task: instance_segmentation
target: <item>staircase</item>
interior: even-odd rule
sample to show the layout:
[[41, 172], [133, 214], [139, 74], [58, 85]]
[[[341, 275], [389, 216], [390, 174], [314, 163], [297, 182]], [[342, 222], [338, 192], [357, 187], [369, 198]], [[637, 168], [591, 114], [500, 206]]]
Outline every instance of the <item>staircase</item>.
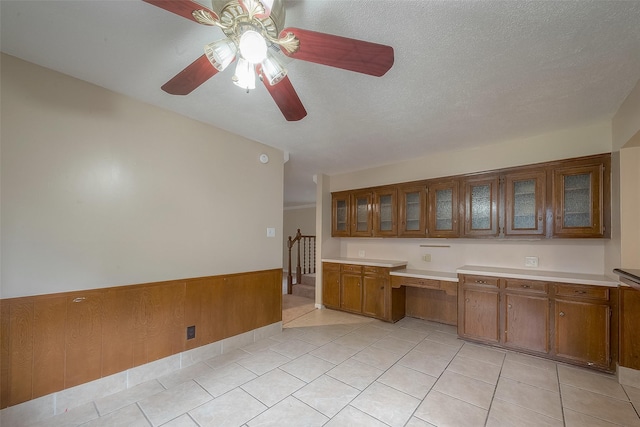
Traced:
[[308, 274], [302, 275], [301, 279], [301, 283], [292, 285], [292, 294], [295, 295], [315, 300], [315, 283], [316, 277], [315, 273]]

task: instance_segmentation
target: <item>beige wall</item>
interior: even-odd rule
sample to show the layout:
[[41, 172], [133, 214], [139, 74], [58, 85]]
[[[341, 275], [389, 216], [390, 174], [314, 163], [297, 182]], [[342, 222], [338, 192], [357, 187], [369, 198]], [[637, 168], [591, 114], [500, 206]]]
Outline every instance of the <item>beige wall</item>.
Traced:
[[[282, 267], [283, 181], [283, 152], [198, 122], [2, 54], [1, 143], [1, 227], [2, 273], [1, 294], [2, 298], [276, 268]], [[258, 161], [260, 153], [267, 153], [271, 159], [265, 166]], [[276, 238], [266, 238], [266, 227], [276, 227]]]
[[640, 212], [640, 137], [640, 79], [622, 104], [612, 119], [612, 140], [613, 150], [612, 175], [612, 238], [606, 247], [605, 256], [606, 270], [610, 271], [615, 267], [634, 268], [640, 268]]
[[[364, 250], [366, 258], [400, 259], [408, 261], [408, 268], [453, 272], [459, 267], [466, 264], [476, 264], [524, 269], [524, 256], [535, 256], [539, 258], [539, 270], [549, 270], [604, 274], [604, 252], [605, 240], [508, 240], [430, 239], [368, 239], [344, 238], [339, 240], [339, 250], [332, 254], [323, 251], [323, 257], [332, 255], [356, 257]], [[559, 131], [530, 138], [508, 141], [476, 149], [441, 153], [404, 162], [331, 177], [331, 191], [350, 189], [443, 176], [481, 171], [607, 152], [611, 151], [611, 122], [605, 121], [578, 128]], [[422, 262], [422, 255], [431, 254], [431, 262]], [[425, 248], [420, 245], [433, 245], [438, 246]]]

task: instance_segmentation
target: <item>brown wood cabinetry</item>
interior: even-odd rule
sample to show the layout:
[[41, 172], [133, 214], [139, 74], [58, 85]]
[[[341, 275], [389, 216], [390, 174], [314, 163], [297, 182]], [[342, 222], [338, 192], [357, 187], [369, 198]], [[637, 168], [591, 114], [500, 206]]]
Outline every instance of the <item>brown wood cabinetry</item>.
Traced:
[[458, 180], [447, 179], [430, 182], [428, 189], [429, 194], [428, 199], [428, 222], [427, 227], [429, 237], [459, 237], [459, 184]]
[[546, 214], [545, 210], [546, 198], [546, 174], [544, 170], [528, 171], [507, 173], [504, 178], [505, 215], [504, 234], [508, 236], [537, 235], [545, 235]]
[[[562, 167], [553, 170], [553, 195], [554, 235], [561, 237], [603, 237], [605, 233], [605, 209], [609, 210], [609, 169], [605, 163], [601, 163]], [[607, 191], [607, 200], [605, 204], [605, 187]]]
[[492, 174], [470, 177], [465, 179], [463, 183], [464, 193], [464, 207], [463, 212], [464, 222], [463, 233], [465, 237], [494, 236], [498, 236], [499, 232], [498, 216], [499, 202], [499, 176]]
[[380, 237], [395, 237], [398, 233], [398, 223], [397, 219], [398, 213], [397, 188], [392, 186], [378, 189], [373, 192], [373, 236]]
[[351, 230], [351, 192], [345, 191], [344, 192], [332, 193], [332, 236], [337, 237], [346, 237], [350, 236]]
[[[404, 316], [404, 310], [399, 318], [393, 305], [390, 272], [393, 268], [363, 265], [323, 262], [323, 303], [327, 307], [369, 316], [388, 321], [395, 321]], [[404, 303], [404, 293], [402, 299]]]
[[398, 237], [426, 237], [426, 222], [427, 202], [426, 184], [423, 183], [419, 184], [412, 183], [398, 186], [398, 211], [399, 219]]
[[499, 283], [499, 279], [489, 277], [462, 275], [459, 282], [461, 286], [458, 293], [458, 333], [463, 337], [479, 340], [492, 343], [498, 343], [500, 340], [499, 327], [499, 316], [500, 312], [499, 307], [500, 302]]
[[617, 305], [617, 288], [598, 286], [547, 282], [485, 276], [460, 275], [458, 326], [458, 332], [461, 337], [584, 366], [610, 371], [613, 367], [612, 361], [616, 347], [611, 345], [617, 335], [617, 317], [615, 309]]
[[634, 289], [623, 285], [620, 289], [620, 350], [619, 364], [624, 367], [632, 369], [640, 370], [640, 329], [638, 326], [638, 313], [640, 313], [640, 291]]
[[446, 238], [457, 237], [476, 238], [521, 237], [526, 236], [556, 238], [589, 238], [610, 236], [610, 153], [498, 170], [485, 173], [432, 179], [386, 186], [332, 193], [332, 237], [423, 237]]
[[326, 307], [333, 308], [340, 308], [340, 264], [332, 263], [323, 263], [323, 287], [322, 291], [323, 299], [323, 303]]

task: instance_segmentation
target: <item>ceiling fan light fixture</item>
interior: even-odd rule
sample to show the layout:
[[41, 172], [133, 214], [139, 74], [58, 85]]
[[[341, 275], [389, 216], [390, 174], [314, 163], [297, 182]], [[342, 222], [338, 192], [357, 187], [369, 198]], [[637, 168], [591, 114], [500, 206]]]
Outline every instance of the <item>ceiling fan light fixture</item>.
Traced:
[[280, 82], [287, 74], [287, 70], [282, 64], [280, 60], [275, 56], [271, 54], [267, 54], [267, 56], [262, 62], [262, 71], [268, 82], [272, 86]]
[[237, 62], [235, 73], [232, 79], [234, 84], [244, 89], [248, 92], [250, 90], [255, 89], [255, 68], [253, 64], [242, 57], [240, 57]]
[[205, 54], [211, 63], [218, 71], [222, 71], [227, 68], [235, 58], [237, 50], [235, 43], [232, 40], [225, 38], [209, 44], [205, 46]]
[[260, 63], [267, 57], [267, 45], [263, 36], [255, 30], [247, 30], [241, 35], [239, 43], [239, 49], [243, 58], [244, 58], [250, 62], [256, 64]]

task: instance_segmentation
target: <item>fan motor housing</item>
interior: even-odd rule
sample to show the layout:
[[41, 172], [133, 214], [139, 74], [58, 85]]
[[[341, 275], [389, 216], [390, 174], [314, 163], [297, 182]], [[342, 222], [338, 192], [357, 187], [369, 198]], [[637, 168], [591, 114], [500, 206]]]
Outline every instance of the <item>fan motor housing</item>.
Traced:
[[[273, 0], [270, 15], [266, 18], [259, 19], [262, 23], [262, 27], [268, 32], [270, 37], [278, 38], [280, 32], [284, 27], [285, 18], [286, 14], [283, 0]], [[229, 24], [245, 12], [243, 8], [238, 0], [212, 0], [212, 10], [219, 16], [222, 23]], [[242, 0], [247, 7], [252, 3], [259, 3], [265, 5], [259, 0]], [[231, 34], [227, 34], [229, 37]]]

